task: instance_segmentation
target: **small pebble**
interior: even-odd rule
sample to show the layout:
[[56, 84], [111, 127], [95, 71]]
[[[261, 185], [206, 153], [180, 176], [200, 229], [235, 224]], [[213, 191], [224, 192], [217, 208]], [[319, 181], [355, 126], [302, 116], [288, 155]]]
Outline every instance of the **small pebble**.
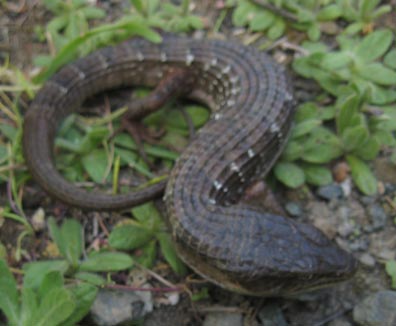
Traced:
[[298, 217], [302, 215], [302, 210], [300, 206], [296, 203], [292, 202], [288, 202], [285, 206], [286, 211], [292, 216], [294, 217]]
[[387, 216], [383, 208], [380, 204], [375, 203], [375, 204], [369, 206], [368, 208], [368, 212], [371, 218], [374, 231], [376, 231], [382, 229], [386, 224]]
[[140, 319], [153, 309], [152, 295], [151, 292], [130, 292], [101, 289], [98, 293], [96, 298], [91, 308], [91, 316], [96, 325], [101, 326], [117, 325], [124, 323], [131, 323]]
[[320, 187], [319, 187], [317, 191], [317, 195], [323, 199], [327, 200], [338, 199], [343, 197], [343, 191], [341, 187], [339, 185], [331, 184], [332, 185], [328, 185]]
[[353, 233], [355, 229], [355, 225], [349, 222], [345, 222], [341, 224], [337, 227], [337, 230], [338, 234], [345, 238], [346, 237], [347, 237]]
[[243, 326], [243, 317], [241, 313], [226, 313], [214, 312], [206, 315], [206, 317], [204, 321], [203, 326]]
[[359, 260], [362, 264], [368, 267], [374, 267], [376, 263], [376, 262], [373, 256], [372, 256], [368, 253], [363, 253], [359, 259]]
[[345, 197], [349, 197], [352, 191], [352, 183], [350, 178], [349, 178], [347, 179], [346, 179], [342, 182], [339, 184], [343, 192], [344, 196]]
[[371, 295], [366, 298], [361, 302], [354, 307], [353, 312], [353, 318], [355, 322], [359, 325], [370, 326], [387, 326], [396, 325], [396, 291], [381, 291]]
[[288, 325], [287, 321], [286, 321], [282, 311], [278, 305], [276, 304], [268, 304], [261, 309], [258, 314], [258, 318], [260, 321], [262, 326], [263, 325], [269, 325], [286, 326]]

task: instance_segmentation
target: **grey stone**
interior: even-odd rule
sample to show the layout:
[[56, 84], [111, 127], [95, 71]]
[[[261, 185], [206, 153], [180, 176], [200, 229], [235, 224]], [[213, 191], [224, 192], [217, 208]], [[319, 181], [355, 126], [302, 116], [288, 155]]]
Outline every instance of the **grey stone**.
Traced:
[[259, 324], [262, 326], [287, 326], [288, 324], [285, 319], [282, 311], [278, 305], [274, 304], [269, 304], [262, 308], [259, 313], [258, 317], [261, 323]]
[[228, 313], [212, 312], [214, 313], [208, 313], [204, 321], [203, 326], [243, 326], [243, 318], [242, 314], [238, 313]]
[[339, 186], [334, 184], [330, 184], [330, 185], [323, 186], [318, 188], [317, 193], [318, 196], [326, 200], [338, 199], [343, 197], [344, 194], [342, 188]]
[[380, 204], [374, 203], [375, 204], [368, 206], [368, 211], [371, 217], [372, 221], [373, 228], [374, 230], [378, 230], [382, 229], [385, 225], [386, 224], [387, 216], [383, 208]]
[[368, 253], [364, 253], [359, 259], [359, 261], [363, 264], [368, 267], [374, 267], [376, 262], [373, 256]]
[[137, 292], [106, 290], [101, 289], [98, 293], [90, 312], [92, 320], [99, 326], [111, 326], [135, 320], [139, 320], [149, 312], [153, 311], [152, 297], [150, 292]]
[[354, 307], [353, 313], [353, 317], [354, 321], [360, 325], [369, 326], [387, 326], [396, 325], [396, 291], [381, 291], [369, 296], [360, 303]]
[[298, 217], [302, 215], [302, 210], [300, 206], [296, 203], [292, 202], [288, 202], [285, 206], [286, 211], [292, 216], [294, 217]]

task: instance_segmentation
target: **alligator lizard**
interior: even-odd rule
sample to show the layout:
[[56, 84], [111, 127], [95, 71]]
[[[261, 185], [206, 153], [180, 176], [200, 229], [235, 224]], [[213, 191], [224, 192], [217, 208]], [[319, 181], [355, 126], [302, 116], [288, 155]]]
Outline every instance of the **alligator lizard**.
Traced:
[[206, 103], [212, 112], [211, 119], [199, 132], [177, 161], [167, 182], [164, 198], [169, 222], [176, 247], [182, 259], [197, 272], [222, 287], [245, 294], [268, 296], [289, 295], [346, 279], [353, 274], [357, 266], [356, 260], [329, 240], [313, 226], [299, 223], [291, 219], [262, 211], [257, 208], [238, 203], [244, 191], [251, 181], [266, 174], [281, 153], [289, 132], [294, 107], [292, 89], [283, 67], [273, 62], [271, 58], [256, 49], [229, 42], [165, 36], [162, 44], [154, 44], [142, 39], [133, 39], [112, 47], [103, 48], [64, 67], [48, 81], [38, 93], [25, 117], [23, 143], [26, 162], [33, 177], [51, 195], [66, 203], [87, 209], [102, 210], [120, 209], [139, 204], [163, 192], [165, 182], [158, 183], [138, 192], [116, 195], [91, 192], [80, 189], [63, 179], [54, 166], [53, 157], [53, 142], [59, 124], [64, 118], [78, 109], [86, 98], [110, 88], [141, 85], [153, 87], [172, 69], [182, 67], [195, 79], [189, 96]]

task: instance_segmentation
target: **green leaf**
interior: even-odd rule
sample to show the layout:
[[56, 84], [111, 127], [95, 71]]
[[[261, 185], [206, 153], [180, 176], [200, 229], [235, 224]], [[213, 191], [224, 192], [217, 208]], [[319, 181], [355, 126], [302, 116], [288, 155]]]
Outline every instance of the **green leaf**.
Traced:
[[41, 261], [37, 262], [27, 263], [23, 265], [23, 269], [25, 273], [23, 286], [35, 289], [39, 287], [42, 281], [46, 274], [52, 271], [58, 271], [63, 274], [66, 272], [69, 266], [68, 262], [65, 260], [54, 260], [52, 261]]
[[257, 12], [254, 16], [249, 25], [251, 30], [254, 31], [263, 31], [270, 27], [274, 21], [275, 17], [272, 13], [266, 10], [262, 10], [264, 11]]
[[139, 252], [134, 255], [134, 258], [138, 263], [147, 268], [150, 269], [153, 267], [155, 260], [157, 252], [156, 242], [157, 241], [153, 240], [141, 247]]
[[142, 0], [130, 0], [131, 3], [140, 14], [144, 15], [145, 13], [143, 4]]
[[342, 15], [342, 11], [341, 7], [335, 4], [331, 5], [329, 5], [322, 9], [317, 13], [317, 19], [321, 21], [325, 21], [334, 20], [338, 18]]
[[284, 34], [286, 27], [286, 25], [283, 19], [277, 18], [269, 29], [267, 33], [268, 37], [272, 40], [275, 40], [279, 38]]
[[32, 324], [32, 322], [38, 318], [37, 314], [38, 306], [38, 302], [36, 294], [34, 290], [30, 288], [26, 287], [22, 287], [21, 292], [21, 314], [19, 319], [19, 323], [18, 325], [24, 326], [28, 326]]
[[308, 164], [301, 165], [305, 175], [306, 182], [313, 185], [317, 186], [321, 186], [329, 184], [333, 181], [332, 175], [330, 170], [327, 168], [321, 166]]
[[381, 146], [378, 138], [374, 136], [369, 138], [366, 143], [365, 143], [361, 146], [355, 149], [353, 153], [360, 158], [364, 160], [372, 160], [376, 158], [381, 148]]
[[80, 14], [81, 12], [86, 18], [87, 19], [99, 19], [105, 17], [106, 13], [103, 9], [96, 7], [85, 7], [80, 10]]
[[61, 230], [58, 226], [54, 218], [52, 217], [51, 216], [48, 220], [48, 225], [50, 236], [57, 246], [61, 254], [64, 256], [66, 255], [66, 250], [65, 246], [67, 244], [63, 241], [62, 236]]
[[160, 214], [153, 203], [154, 202], [149, 202], [135, 207], [131, 209], [133, 216], [148, 229], [154, 231], [161, 225], [162, 225], [162, 219]]
[[392, 42], [393, 38], [393, 33], [387, 29], [382, 30], [378, 30], [366, 36], [357, 46], [355, 52], [358, 57], [364, 61], [369, 62], [379, 58], [387, 51]]
[[302, 136], [307, 134], [313, 130], [315, 128], [320, 125], [321, 125], [321, 121], [317, 119], [309, 119], [311, 120], [306, 120], [295, 125], [294, 129], [293, 127], [291, 138], [294, 139]]
[[91, 256], [80, 264], [80, 271], [99, 272], [106, 272], [117, 271], [126, 269], [130, 268], [133, 264], [132, 258], [128, 255], [123, 253], [115, 252], [103, 252]]
[[37, 320], [30, 325], [41, 326], [55, 326], [66, 320], [73, 312], [76, 305], [74, 301], [70, 292], [64, 288], [56, 288], [48, 292], [42, 300], [37, 312]]
[[174, 245], [169, 234], [164, 232], [160, 232], [162, 233], [158, 233], [157, 237], [159, 241], [162, 254], [164, 255], [165, 260], [169, 263], [171, 267], [177, 274], [181, 275], [185, 275], [187, 271], [186, 267], [182, 261], [180, 259], [177, 254], [175, 250]]
[[58, 271], [52, 271], [47, 273], [46, 273], [40, 285], [38, 292], [38, 296], [40, 300], [45, 297], [46, 293], [50, 292], [52, 289], [59, 288], [63, 287], [64, 283], [63, 275]]
[[343, 153], [342, 149], [342, 145], [339, 139], [329, 130], [323, 127], [317, 127], [311, 132], [311, 136], [304, 141], [303, 148], [303, 152], [301, 157], [304, 161], [312, 163], [327, 163], [334, 159], [338, 157]]
[[396, 69], [396, 49], [392, 49], [392, 50], [388, 52], [384, 59], [384, 64], [388, 66], [390, 68]]
[[360, 97], [356, 94], [351, 94], [342, 101], [339, 105], [339, 112], [336, 118], [337, 127], [338, 133], [342, 134], [346, 128], [351, 127], [356, 125], [359, 120], [359, 117], [357, 113], [360, 103]]
[[116, 249], [125, 250], [132, 250], [140, 247], [144, 245], [149, 242], [153, 238], [154, 234], [148, 229], [136, 224], [129, 224], [125, 225], [119, 226], [113, 229], [109, 237], [109, 242], [110, 246]]
[[[198, 128], [204, 125], [208, 120], [210, 116], [210, 113], [207, 108], [199, 105], [189, 105], [184, 108], [184, 109], [186, 113], [190, 116], [192, 123], [194, 127]], [[186, 125], [185, 118], [184, 120], [184, 124]]]
[[0, 124], [0, 133], [5, 136], [11, 141], [14, 141], [18, 130], [14, 127], [9, 124], [1, 123]]
[[66, 320], [59, 325], [62, 326], [70, 326], [74, 325], [87, 315], [96, 297], [98, 291], [97, 287], [89, 284], [83, 283], [79, 283], [81, 284], [76, 284], [72, 285], [69, 289], [72, 295], [73, 300], [75, 303], [75, 308], [71, 316]]
[[243, 26], [247, 24], [248, 24], [250, 18], [250, 14], [256, 12], [257, 7], [248, 2], [243, 2], [234, 10], [232, 18], [232, 21], [235, 26]]
[[371, 97], [371, 101], [369, 101], [373, 104], [383, 105], [391, 103], [395, 101], [396, 99], [396, 90], [392, 89], [388, 89], [374, 84], [370, 84]]
[[342, 134], [342, 139], [344, 148], [346, 152], [352, 151], [359, 148], [361, 146], [367, 141], [369, 137], [369, 133], [366, 127], [359, 125], [361, 126], [350, 127], [346, 128]]
[[74, 278], [85, 282], [90, 284], [98, 286], [102, 286], [106, 284], [106, 280], [102, 277], [97, 274], [88, 272], [78, 272], [73, 275]]
[[293, 163], [285, 162], [278, 162], [275, 166], [274, 171], [275, 175], [277, 178], [279, 180], [287, 186], [291, 188], [296, 188], [300, 186], [305, 183], [305, 178], [304, 171], [297, 165]]
[[394, 260], [388, 260], [385, 264], [385, 268], [386, 272], [389, 276], [391, 279], [391, 287], [394, 289], [396, 289], [396, 261]]
[[364, 66], [359, 72], [359, 75], [367, 80], [368, 80], [372, 81], [381, 85], [395, 85], [396, 83], [396, 72], [387, 67], [380, 63], [375, 62]]
[[312, 25], [308, 28], [307, 33], [308, 36], [311, 41], [318, 41], [320, 39], [321, 33], [320, 29], [318, 24], [310, 24]]
[[344, 33], [347, 35], [354, 35], [364, 28], [364, 25], [366, 25], [362, 22], [356, 22], [349, 25], [344, 29]]
[[303, 122], [306, 120], [315, 119], [318, 115], [319, 109], [316, 103], [312, 102], [305, 102], [297, 107], [295, 117], [294, 117], [296, 122], [298, 123]]
[[391, 146], [395, 146], [396, 145], [396, 141], [394, 136], [392, 132], [384, 130], [379, 130], [374, 133], [374, 137], [378, 140], [381, 145]]
[[83, 250], [83, 231], [81, 225], [78, 221], [71, 219], [65, 220], [60, 229], [56, 224], [55, 220], [51, 217], [48, 221], [49, 230], [52, 238], [55, 242], [60, 252], [67, 260], [73, 267], [76, 267]]
[[321, 65], [321, 67], [330, 71], [342, 68], [348, 65], [352, 62], [352, 59], [349, 53], [345, 52], [331, 52], [323, 55]]
[[17, 289], [17, 285], [15, 280], [13, 276], [9, 270], [6, 262], [2, 259], [0, 259], [0, 308], [3, 312], [7, 319], [9, 323], [13, 325], [17, 325], [19, 320], [19, 297]]
[[350, 167], [353, 180], [361, 192], [367, 195], [374, 195], [377, 191], [377, 181], [367, 164], [355, 156], [349, 154], [346, 158]]
[[51, 62], [52, 61], [52, 57], [49, 55], [38, 55], [33, 58], [33, 65], [36, 66], [40, 67], [44, 67], [48, 66]]
[[282, 159], [285, 161], [292, 161], [296, 160], [300, 158], [303, 152], [303, 146], [300, 141], [298, 141], [290, 140], [287, 144], [285, 149], [282, 154]]
[[98, 149], [87, 154], [82, 157], [82, 163], [85, 170], [89, 175], [91, 179], [97, 183], [102, 183], [104, 178], [107, 171], [108, 163], [108, 159], [107, 155], [104, 150]]
[[62, 240], [64, 244], [63, 247], [65, 251], [64, 254], [65, 258], [70, 262], [73, 267], [77, 267], [79, 259], [82, 254], [83, 250], [83, 230], [81, 224], [77, 220], [71, 219], [66, 219], [63, 223], [61, 228]]
[[145, 37], [154, 42], [159, 42], [161, 37], [157, 33], [145, 26], [141, 20], [135, 19], [135, 20], [121, 21], [111, 24], [103, 25], [93, 29], [67, 43], [58, 53], [46, 70], [38, 75], [34, 80], [35, 83], [42, 83], [58, 70], [62, 66], [76, 58], [79, 47], [84, 45], [89, 40], [102, 34], [110, 32], [121, 31], [128, 32], [127, 36], [132, 36], [133, 34]]

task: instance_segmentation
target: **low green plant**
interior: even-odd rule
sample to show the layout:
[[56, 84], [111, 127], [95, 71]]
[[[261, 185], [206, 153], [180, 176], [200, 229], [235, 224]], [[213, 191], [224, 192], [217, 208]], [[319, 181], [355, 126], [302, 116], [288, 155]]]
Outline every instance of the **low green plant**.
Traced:
[[152, 203], [148, 203], [132, 209], [132, 213], [135, 218], [127, 223], [117, 226], [113, 229], [109, 237], [109, 244], [114, 248], [121, 250], [139, 250], [135, 255], [135, 259], [147, 268], [152, 268], [157, 254], [157, 243], [158, 243], [163, 256], [175, 272], [182, 275], [186, 273], [186, 268], [176, 254], [170, 235], [166, 230], [164, 222], [159, 213]]
[[21, 244], [24, 237], [33, 234], [33, 230], [24, 213], [22, 205], [22, 187], [29, 176], [27, 172], [23, 169], [23, 159], [21, 142], [22, 134], [22, 123], [23, 119], [18, 104], [24, 92], [28, 97], [32, 97], [36, 88], [32, 83], [28, 81], [21, 71], [13, 67], [7, 61], [0, 68], [0, 79], [5, 83], [0, 86], [0, 112], [2, 116], [0, 120], [0, 186], [7, 184], [8, 192], [7, 192], [10, 205], [0, 208], [0, 217], [14, 220], [22, 224], [24, 228], [17, 238], [17, 244], [14, 258], [19, 262], [22, 252]]
[[68, 42], [79, 36], [85, 34], [89, 29], [89, 20], [98, 19], [105, 17], [105, 11], [98, 7], [90, 5], [89, 1], [85, 0], [71, 0], [67, 1], [55, 0], [42, 0], [45, 7], [53, 13], [54, 17], [47, 23], [46, 30], [50, 35], [51, 39], [57, 50], [63, 47]]
[[[396, 71], [392, 65], [391, 60], [388, 56], [394, 56], [394, 49], [390, 51], [394, 36], [390, 30], [386, 29], [380, 29], [364, 37], [348, 37], [340, 35], [336, 38], [340, 49], [334, 50], [330, 50], [324, 43], [306, 43], [302, 46], [309, 51], [309, 55], [298, 58], [293, 62], [293, 69], [302, 76], [314, 79], [328, 92], [337, 97], [342, 96], [354, 90], [358, 91], [359, 95], [367, 99], [368, 103], [378, 105], [384, 105], [396, 101], [396, 90], [392, 87], [396, 80]], [[380, 59], [385, 56], [383, 63]]]
[[118, 271], [130, 268], [133, 264], [133, 261], [129, 255], [123, 253], [106, 251], [89, 253], [84, 259], [81, 259], [83, 252], [83, 232], [81, 224], [77, 221], [72, 219], [66, 219], [63, 223], [61, 227], [58, 227], [54, 219], [50, 218], [48, 222], [49, 230], [51, 237], [54, 241], [59, 251], [61, 259], [34, 262], [25, 264], [23, 268], [26, 274], [24, 280], [29, 286], [36, 287], [41, 283], [44, 275], [49, 271], [57, 271], [66, 276], [89, 282], [96, 285], [101, 285], [105, 284], [105, 280], [96, 274], [96, 272], [107, 272]]
[[79, 282], [66, 285], [62, 273], [58, 271], [47, 271], [42, 276], [40, 282], [35, 285], [28, 283], [24, 277], [24, 283], [20, 291], [18, 291], [18, 286], [5, 261], [0, 258], [0, 290], [2, 294], [0, 298], [0, 309], [4, 314], [8, 321], [7, 325], [14, 326], [29, 326], [33, 325], [50, 326], [63, 326], [74, 325], [86, 315], [96, 296], [97, 291], [96, 287], [87, 283]]
[[256, 32], [265, 32], [270, 39], [275, 40], [284, 35], [288, 27], [306, 32], [308, 37], [312, 41], [316, 41], [320, 38], [322, 29], [321, 25], [325, 22], [334, 21], [341, 18], [352, 23], [345, 29], [345, 33], [354, 34], [362, 30], [368, 30], [379, 17], [391, 10], [391, 5], [385, 5], [379, 6], [379, 0], [372, 1], [370, 0], [357, 1], [353, 0], [320, 0], [322, 1], [308, 0], [297, 1], [289, 0], [262, 0], [258, 1], [248, 0], [228, 0], [227, 5], [236, 7], [232, 16], [234, 25], [239, 26], [248, 26], [251, 31]]
[[339, 7], [342, 11], [342, 17], [349, 22], [353, 22], [343, 31], [348, 34], [355, 34], [361, 31], [365, 31], [368, 32], [372, 30], [376, 20], [377, 20], [383, 15], [391, 11], [391, 6], [385, 4], [380, 6], [381, 0], [338, 0], [337, 3]]
[[[41, 55], [35, 58], [35, 64], [46, 68], [33, 81], [39, 84], [45, 81], [62, 66], [77, 58], [85, 55], [100, 47], [113, 44], [137, 35], [144, 37], [153, 42], [161, 41], [159, 34], [150, 29], [155, 26], [168, 31], [185, 31], [202, 28], [202, 21], [196, 16], [190, 14], [189, 1], [184, 0], [181, 6], [176, 6], [169, 3], [156, 0], [143, 1], [139, 0], [130, 0], [134, 10], [112, 23], [106, 24], [93, 28], [88, 28], [88, 19], [101, 17], [104, 13], [100, 8], [89, 6], [87, 0], [74, 0], [67, 4], [59, 0], [53, 2], [49, 0], [45, 2], [50, 10], [57, 14], [50, 22], [46, 28], [56, 44], [55, 52], [50, 55]], [[64, 5], [68, 9], [63, 12]]]
[[143, 0], [129, 0], [138, 14], [147, 21], [150, 26], [160, 28], [166, 31], [177, 32], [186, 32], [197, 29], [203, 29], [203, 22], [201, 18], [190, 13], [190, 0], [183, 0], [179, 6], [173, 4], [165, 1], [155, 0], [141, 1]]
[[339, 49], [331, 51], [322, 43], [305, 43], [305, 47], [310, 53], [293, 61], [293, 68], [297, 73], [307, 78], [313, 78], [332, 96], [336, 98], [335, 105], [322, 107], [314, 103], [305, 103], [297, 109], [296, 124], [289, 143], [282, 157], [283, 161], [277, 164], [275, 171], [277, 178], [290, 187], [296, 187], [306, 182], [318, 185], [326, 184], [332, 181], [330, 170], [324, 165], [344, 156], [349, 164], [354, 182], [363, 193], [370, 195], [376, 193], [377, 181], [366, 162], [375, 159], [384, 146], [394, 147], [396, 143], [394, 133], [396, 129], [394, 108], [392, 104], [396, 99], [396, 91], [393, 86], [396, 81], [396, 72], [389, 57], [394, 56], [394, 49], [390, 50], [394, 33], [385, 29], [376, 31], [362, 38], [338, 37]]

